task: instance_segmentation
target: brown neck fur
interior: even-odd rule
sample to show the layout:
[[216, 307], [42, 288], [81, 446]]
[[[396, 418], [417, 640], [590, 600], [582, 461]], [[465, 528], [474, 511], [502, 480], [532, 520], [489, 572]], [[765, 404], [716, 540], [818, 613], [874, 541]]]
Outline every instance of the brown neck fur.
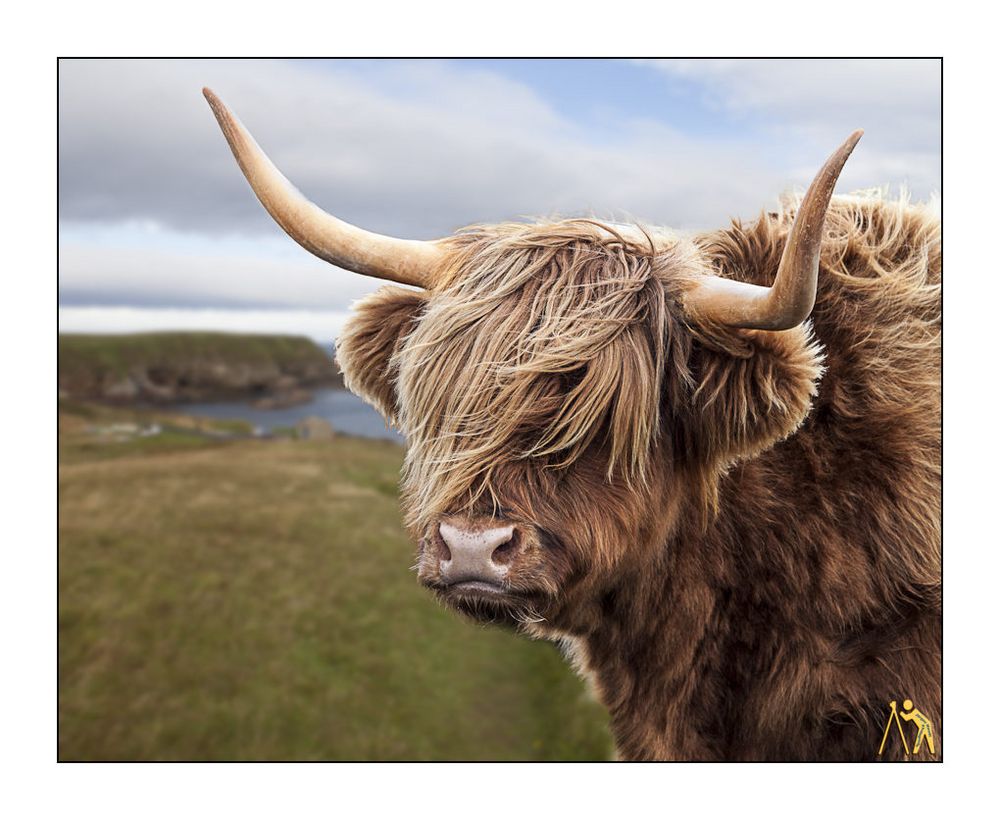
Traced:
[[[940, 493], [939, 306], [940, 256], [936, 221], [923, 210], [868, 199], [836, 204], [827, 225], [836, 238], [825, 250], [813, 328], [826, 353], [827, 370], [807, 422], [791, 437], [754, 458], [739, 463], [718, 479], [718, 514], [705, 530], [699, 509], [681, 509], [672, 533], [641, 565], [625, 570], [597, 596], [595, 606], [578, 608], [563, 622], [575, 640], [576, 661], [590, 675], [611, 716], [620, 756], [629, 759], [875, 759], [890, 699], [911, 698], [940, 731]], [[785, 215], [699, 238], [726, 275], [765, 283], [777, 266], [788, 222]], [[892, 744], [882, 758], [895, 759], [903, 750]]]

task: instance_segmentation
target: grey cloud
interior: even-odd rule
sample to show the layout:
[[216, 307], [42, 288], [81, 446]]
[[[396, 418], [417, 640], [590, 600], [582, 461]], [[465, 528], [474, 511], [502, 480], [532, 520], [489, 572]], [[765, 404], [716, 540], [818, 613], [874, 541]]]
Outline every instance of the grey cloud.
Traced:
[[[237, 111], [282, 169], [312, 198], [341, 215], [373, 229], [414, 236], [438, 236], [470, 221], [493, 219], [534, 210], [576, 186], [570, 169], [546, 154], [528, 134], [531, 128], [550, 132], [557, 127], [549, 110], [521, 88], [494, 78], [478, 90], [460, 78], [428, 76], [426, 66], [415, 73], [428, 101], [392, 99], [346, 74], [278, 62], [75, 61], [62, 64], [60, 75], [61, 213], [65, 221], [149, 219], [180, 230], [264, 232], [274, 230], [242, 180], [200, 94], [201, 85], [212, 85]], [[503, 128], [503, 117], [518, 126]], [[432, 95], [434, 83], [443, 91]]]
[[[201, 95], [202, 85], [212, 86], [241, 117], [278, 165], [306, 194], [333, 213], [369, 229], [409, 237], [439, 237], [464, 224], [539, 215], [592, 213], [609, 218], [630, 217], [683, 229], [725, 225], [731, 216], [752, 217], [791, 186], [804, 186], [830, 150], [855, 126], [866, 126], [867, 136], [845, 171], [841, 190], [905, 181], [921, 199], [939, 186], [939, 85], [926, 65], [895, 64], [782, 65], [767, 62], [673, 61], [655, 64], [658, 70], [697, 79], [714, 105], [757, 125], [732, 139], [694, 139], [649, 119], [620, 123], [620, 138], [599, 143], [524, 86], [488, 72], [460, 72], [433, 62], [375, 65], [372, 79], [329, 65], [274, 61], [68, 61], [60, 62], [60, 218], [79, 237], [81, 227], [149, 221], [168, 235], [183, 232], [215, 237], [228, 233], [288, 242], [258, 204], [240, 174]], [[302, 252], [293, 260], [235, 254], [205, 258], [155, 247], [124, 248], [65, 243], [61, 250], [60, 294], [64, 304], [83, 304], [341, 309], [376, 285], [358, 276], [338, 273]]]
[[65, 305], [148, 306], [180, 308], [186, 307], [290, 309], [295, 308], [342, 310], [352, 302], [375, 289], [381, 283], [333, 267], [303, 252], [292, 259], [264, 255], [191, 253], [155, 247], [121, 247], [64, 243], [60, 251], [60, 303]]
[[[201, 85], [211, 85], [239, 114], [286, 174], [314, 200], [341, 216], [375, 230], [420, 237], [438, 236], [466, 223], [553, 213], [630, 214], [650, 222], [702, 228], [724, 222], [733, 214], [753, 214], [791, 184], [802, 185], [842, 134], [809, 151], [775, 158], [761, 154], [754, 142], [693, 140], [662, 126], [623, 122], [621, 136], [615, 145], [596, 145], [524, 87], [485, 73], [469, 77], [427, 64], [394, 67], [407, 96], [395, 97], [347, 73], [298, 63], [229, 61], [66, 61], [60, 67], [60, 134], [61, 216], [66, 221], [148, 219], [178, 230], [275, 232], [242, 180], [200, 94]], [[864, 180], [852, 171], [846, 182], [867, 186], [900, 180], [876, 162]]]

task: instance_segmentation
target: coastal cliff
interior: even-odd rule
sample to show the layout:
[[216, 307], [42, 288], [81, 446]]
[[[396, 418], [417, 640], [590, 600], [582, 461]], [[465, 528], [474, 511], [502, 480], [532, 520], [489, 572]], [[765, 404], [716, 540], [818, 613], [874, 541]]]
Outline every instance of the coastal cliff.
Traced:
[[272, 408], [310, 400], [310, 389], [343, 386], [332, 356], [306, 337], [240, 334], [179, 332], [116, 335], [63, 334], [59, 335], [58, 372], [60, 397], [124, 404], [164, 404], [193, 401], [250, 400]]

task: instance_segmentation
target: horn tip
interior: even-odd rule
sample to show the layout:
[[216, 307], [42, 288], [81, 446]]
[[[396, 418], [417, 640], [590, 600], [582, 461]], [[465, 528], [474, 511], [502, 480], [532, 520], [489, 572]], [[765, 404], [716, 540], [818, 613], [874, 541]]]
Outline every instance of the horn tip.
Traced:
[[233, 144], [233, 140], [239, 138], [239, 125], [235, 118], [220, 98], [209, 87], [203, 87], [202, 92], [209, 105], [212, 112], [231, 145]]
[[208, 86], [202, 88], [203, 95], [215, 113], [225, 109], [225, 105], [222, 101]]

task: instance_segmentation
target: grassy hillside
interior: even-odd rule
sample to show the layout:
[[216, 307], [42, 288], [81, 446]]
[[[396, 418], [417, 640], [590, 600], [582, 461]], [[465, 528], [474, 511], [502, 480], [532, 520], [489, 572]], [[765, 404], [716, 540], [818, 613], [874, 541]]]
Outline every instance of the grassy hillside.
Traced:
[[184, 399], [241, 393], [263, 393], [273, 389], [324, 384], [340, 384], [331, 351], [325, 351], [306, 337], [244, 334], [177, 332], [115, 335], [61, 334], [59, 338], [59, 386], [64, 394], [80, 398], [159, 399]]
[[329, 442], [210, 439], [210, 424], [128, 440], [106, 440], [99, 432], [112, 422], [149, 423], [151, 415], [65, 405], [60, 419], [59, 610], [59, 755], [64, 760], [290, 759], [299, 760], [483, 760], [606, 759], [611, 753], [604, 712], [586, 693], [553, 646], [466, 622], [434, 603], [411, 573], [412, 547], [400, 527], [395, 488], [403, 450], [391, 443], [342, 438]]

